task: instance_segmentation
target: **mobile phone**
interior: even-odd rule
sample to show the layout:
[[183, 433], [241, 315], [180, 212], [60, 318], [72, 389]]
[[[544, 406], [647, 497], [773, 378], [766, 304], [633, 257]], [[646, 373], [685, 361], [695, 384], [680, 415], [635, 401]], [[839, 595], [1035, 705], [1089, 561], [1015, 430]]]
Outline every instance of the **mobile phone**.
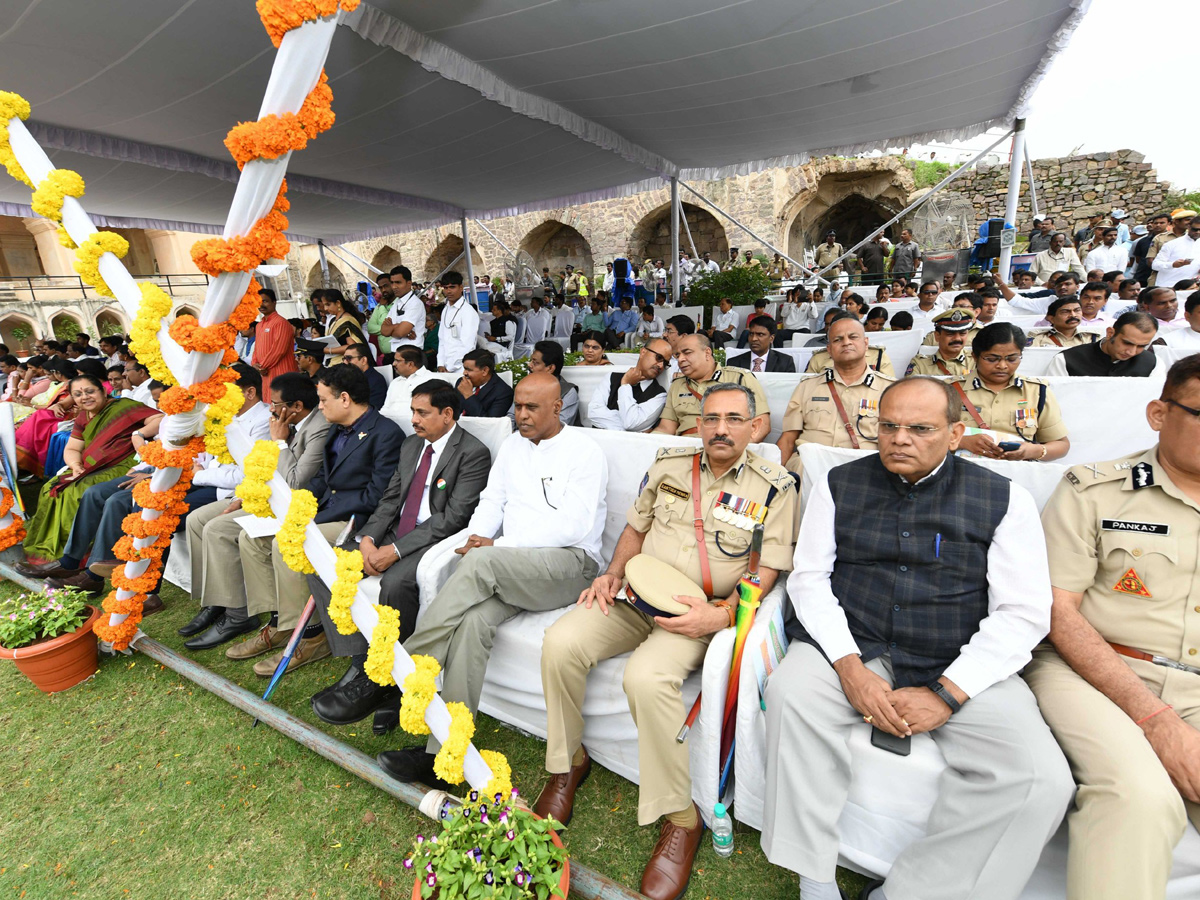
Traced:
[[1005, 441], [1003, 442], [999, 442], [997, 446], [1002, 450], [1006, 452], [1014, 451], [1020, 448], [1022, 442], [1016, 441]]
[[872, 730], [871, 741], [873, 746], [900, 756], [908, 756], [911, 751], [911, 740], [907, 737], [898, 737], [871, 725]]

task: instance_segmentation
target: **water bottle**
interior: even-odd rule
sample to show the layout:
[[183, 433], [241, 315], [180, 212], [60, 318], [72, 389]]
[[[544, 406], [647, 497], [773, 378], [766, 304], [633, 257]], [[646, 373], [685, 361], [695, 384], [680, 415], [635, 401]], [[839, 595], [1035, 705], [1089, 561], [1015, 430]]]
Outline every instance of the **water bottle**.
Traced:
[[721, 857], [730, 857], [733, 852], [733, 844], [734, 840], [732, 823], [723, 803], [716, 803], [714, 807], [714, 819], [711, 827], [714, 852]]

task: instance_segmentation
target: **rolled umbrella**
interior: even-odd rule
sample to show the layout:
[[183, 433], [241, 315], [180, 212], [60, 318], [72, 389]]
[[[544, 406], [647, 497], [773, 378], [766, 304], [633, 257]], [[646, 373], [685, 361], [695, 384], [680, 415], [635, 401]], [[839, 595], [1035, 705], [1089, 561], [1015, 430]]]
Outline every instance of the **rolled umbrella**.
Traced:
[[[271, 678], [262, 699], [269, 700], [287, 668], [303, 635], [305, 629], [315, 609], [315, 599], [311, 594], [288, 643], [285, 648], [284, 653]], [[259, 720], [255, 718], [252, 724], [252, 728], [257, 726]]]
[[759, 523], [753, 530], [748, 570], [738, 584], [739, 600], [735, 623], [735, 641], [722, 721], [720, 752], [723, 790], [733, 752], [738, 689], [740, 681], [741, 664], [746, 641], [762, 597], [762, 588], [759, 573], [760, 560], [764, 534], [764, 527]]

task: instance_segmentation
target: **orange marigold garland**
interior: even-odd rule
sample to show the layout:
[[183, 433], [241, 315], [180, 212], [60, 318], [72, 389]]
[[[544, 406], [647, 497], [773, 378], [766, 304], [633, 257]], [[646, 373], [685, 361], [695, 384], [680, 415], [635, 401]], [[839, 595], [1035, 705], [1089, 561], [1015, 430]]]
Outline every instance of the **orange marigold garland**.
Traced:
[[261, 288], [257, 281], [252, 278], [245, 294], [227, 322], [202, 327], [195, 316], [187, 315], [178, 316], [171, 324], [168, 331], [171, 336], [185, 351], [207, 353], [228, 352], [235, 340], [238, 332], [246, 328], [257, 318], [262, 301], [259, 292]]
[[359, 4], [359, 0], [298, 0], [257, 0], [256, 9], [273, 45], [278, 48], [284, 35], [289, 31], [302, 25], [306, 22], [333, 15], [339, 8], [347, 12], [353, 11]]
[[[10, 525], [0, 530], [0, 550], [6, 549], [24, 540], [26, 533], [24, 520], [20, 517], [13, 515]], [[14, 496], [10, 489], [3, 487], [0, 491], [0, 518], [9, 513], [14, 503]]]
[[240, 123], [230, 131], [225, 141], [225, 145], [240, 168], [253, 159], [274, 159], [294, 150], [304, 149], [310, 140], [332, 127], [335, 117], [332, 108], [333, 93], [329, 86], [326, 73], [322, 71], [317, 84], [307, 96], [299, 112], [265, 116], [257, 121]]

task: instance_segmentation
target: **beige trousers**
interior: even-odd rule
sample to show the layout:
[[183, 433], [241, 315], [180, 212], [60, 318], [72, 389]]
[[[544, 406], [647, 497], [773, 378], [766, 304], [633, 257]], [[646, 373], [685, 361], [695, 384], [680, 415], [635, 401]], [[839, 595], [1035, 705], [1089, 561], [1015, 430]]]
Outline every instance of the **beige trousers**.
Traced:
[[[277, 543], [273, 537], [252, 538], [243, 531], [238, 538], [239, 555], [244, 576], [248, 615], [278, 611], [278, 628], [283, 631], [295, 629], [310, 594], [305, 575], [292, 571], [283, 560]], [[332, 544], [345, 526], [346, 522], [329, 522], [317, 526], [326, 540]]]
[[[1039, 649], [1023, 674], [1068, 760], [1078, 786], [1073, 807], [1069, 813], [1068, 900], [1155, 900], [1164, 896], [1171, 868], [1173, 850], [1185, 830], [1188, 818], [1200, 828], [1200, 806], [1184, 802], [1142, 731], [1116, 704], [1080, 677], [1053, 649]], [[1171, 670], [1141, 660], [1125, 660], [1146, 685], [1190, 724], [1200, 729], [1200, 676]]]
[[674, 741], [686, 715], [680, 689], [687, 676], [702, 665], [710, 638], [694, 639], [675, 634], [656, 626], [654, 620], [621, 601], [604, 615], [597, 605], [576, 607], [546, 630], [542, 650], [542, 680], [547, 708], [547, 739], [546, 768], [551, 774], [569, 772], [574, 751], [581, 745], [583, 729], [582, 707], [588, 673], [601, 661], [632, 650], [624, 671], [623, 686], [638, 732], [639, 768], [639, 825], [651, 824], [664, 815], [688, 809], [692, 799], [688, 744]]
[[216, 606], [242, 608], [246, 607], [246, 590], [238, 553], [238, 536], [243, 533], [236, 520], [248, 514], [243, 511], [221, 515], [233, 500], [227, 499], [214, 502], [192, 512], [185, 521], [190, 558], [192, 598], [202, 606]]

